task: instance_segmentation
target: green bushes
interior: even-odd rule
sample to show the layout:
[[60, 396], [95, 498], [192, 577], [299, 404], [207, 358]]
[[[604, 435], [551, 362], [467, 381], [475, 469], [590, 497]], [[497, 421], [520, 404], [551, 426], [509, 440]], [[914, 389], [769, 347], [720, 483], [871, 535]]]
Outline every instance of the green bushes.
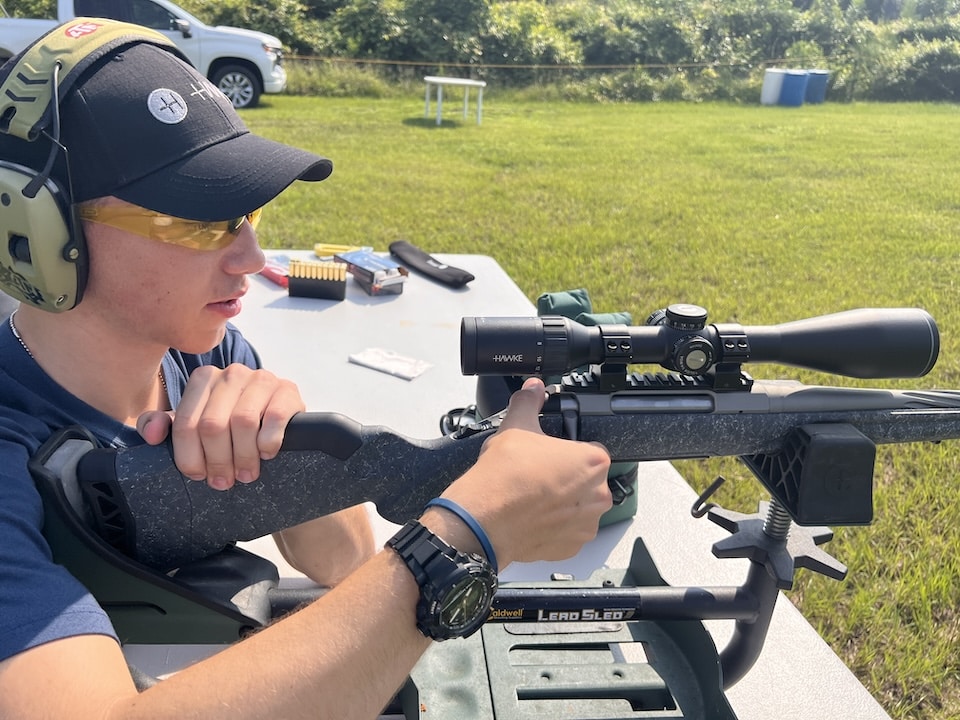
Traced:
[[960, 40], [925, 40], [914, 44], [904, 44], [888, 54], [887, 60], [878, 70], [871, 83], [871, 98], [886, 101], [960, 101]]
[[288, 82], [287, 93], [295, 95], [306, 95], [328, 97], [353, 97], [380, 98], [389, 97], [397, 94], [396, 84], [386, 81], [380, 73], [349, 64], [326, 61], [299, 61], [288, 67]]
[[[397, 49], [390, 31], [374, 21], [387, 6], [400, 15], [427, 0], [383, 0], [379, 3], [349, 4], [354, 19], [346, 25], [346, 11], [328, 17], [327, 36], [340, 38], [326, 49], [340, 57], [377, 57], [383, 61], [420, 61], [423, 72], [437, 72], [441, 61], [449, 64], [444, 71], [488, 79], [500, 89], [527, 87], [534, 94], [588, 101], [617, 102], [647, 102], [664, 100], [757, 102], [766, 67], [823, 68], [831, 71], [827, 98], [833, 101], [955, 101], [960, 93], [960, 19], [955, 0], [915, 2], [906, 18], [895, 3], [842, 3], [838, 0], [817, 0], [806, 5], [785, 0], [726, 0], [720, 4], [696, 0], [676, 0], [667, 5], [653, 0], [557, 0], [548, 3], [537, 0], [490, 1], [468, 0], [469, 14], [475, 24], [471, 42], [463, 42], [471, 30], [461, 22], [459, 47], [428, 42], [421, 27], [422, 44]], [[344, 38], [363, 35], [357, 17], [367, 17], [377, 41], [364, 45], [346, 43]], [[933, 13], [934, 3], [944, 14]]]
[[[960, 0], [670, 0], [416, 0], [220, 0], [180, 0], [184, 7], [208, 22], [256, 28], [279, 36], [288, 49], [288, 56], [379, 63], [345, 75], [346, 68], [301, 74], [296, 62], [289, 92], [338, 96], [353, 87], [366, 96], [386, 93], [385, 84], [440, 71], [486, 79], [500, 89], [557, 85], [556, 95], [613, 102], [655, 101], [664, 99], [755, 101], [767, 66], [820, 67], [830, 70], [829, 100], [955, 101], [960, 90]], [[11, 14], [30, 15], [48, 7], [53, 0], [9, 0], [5, 5]]]

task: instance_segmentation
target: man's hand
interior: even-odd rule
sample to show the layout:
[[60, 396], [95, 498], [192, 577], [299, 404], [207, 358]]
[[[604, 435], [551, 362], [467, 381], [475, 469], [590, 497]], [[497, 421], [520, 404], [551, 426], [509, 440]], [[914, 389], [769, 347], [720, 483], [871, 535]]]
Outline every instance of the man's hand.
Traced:
[[[469, 510], [489, 535], [502, 567], [511, 561], [556, 560], [572, 556], [597, 533], [600, 516], [611, 507], [612, 499], [607, 481], [610, 459], [602, 445], [553, 438], [542, 433], [538, 417], [545, 399], [544, 385], [539, 379], [527, 379], [522, 389], [513, 394], [505, 417], [496, 433], [487, 439], [476, 465], [443, 493]], [[438, 520], [430, 509], [428, 519], [432, 524]], [[433, 526], [438, 534], [446, 528]]]
[[176, 411], [145, 413], [138, 418], [137, 429], [149, 444], [155, 445], [172, 436], [175, 462], [181, 473], [194, 480], [206, 480], [211, 487], [220, 490], [230, 489], [236, 481], [247, 483], [256, 480], [260, 473], [260, 461], [273, 458], [280, 450], [286, 425], [294, 415], [304, 410], [305, 406], [296, 385], [265, 370], [254, 370], [241, 364], [233, 364], [224, 369], [208, 366], [199, 367], [191, 376]]

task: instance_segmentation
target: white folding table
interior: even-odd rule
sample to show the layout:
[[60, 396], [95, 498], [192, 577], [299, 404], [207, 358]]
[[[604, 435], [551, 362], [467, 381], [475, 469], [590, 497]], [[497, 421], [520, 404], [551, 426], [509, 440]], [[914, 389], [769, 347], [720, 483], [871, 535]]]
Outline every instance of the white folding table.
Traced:
[[476, 88], [478, 92], [477, 105], [477, 124], [480, 125], [482, 121], [483, 91], [486, 86], [486, 82], [464, 78], [437, 76], [425, 76], [425, 117], [430, 117], [431, 89], [436, 86], [436, 124], [441, 126], [442, 118], [443, 86], [449, 86], [464, 87], [463, 117], [467, 119], [470, 88]]

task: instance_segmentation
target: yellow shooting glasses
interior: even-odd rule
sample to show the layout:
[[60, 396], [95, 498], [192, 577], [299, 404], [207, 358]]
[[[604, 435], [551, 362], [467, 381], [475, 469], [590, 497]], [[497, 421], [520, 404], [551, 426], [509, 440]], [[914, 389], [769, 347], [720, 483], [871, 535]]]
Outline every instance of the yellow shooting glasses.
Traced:
[[238, 235], [246, 219], [255, 230], [262, 215], [263, 207], [234, 219], [213, 222], [190, 220], [179, 218], [125, 203], [114, 205], [80, 204], [79, 209], [80, 219], [129, 232], [148, 239], [192, 249], [206, 251], [222, 249], [230, 244]]

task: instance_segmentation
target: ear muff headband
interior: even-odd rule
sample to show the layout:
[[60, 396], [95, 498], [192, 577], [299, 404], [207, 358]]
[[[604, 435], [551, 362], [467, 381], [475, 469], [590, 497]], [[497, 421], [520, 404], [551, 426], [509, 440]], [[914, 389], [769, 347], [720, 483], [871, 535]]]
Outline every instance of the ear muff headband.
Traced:
[[51, 31], [25, 50], [0, 87], [0, 132], [9, 133], [28, 141], [34, 141], [51, 122], [53, 90], [52, 85], [54, 63], [60, 63], [58, 90], [60, 97], [64, 97], [76, 81], [89, 66], [105, 55], [126, 45], [145, 42], [160, 46], [183, 58], [183, 55], [167, 37], [156, 31], [144, 27], [122, 22], [97, 18], [78, 18]]
[[139, 26], [105, 19], [76, 18], [43, 36], [3, 69], [6, 74], [0, 74], [0, 131], [31, 142], [43, 136], [50, 138], [51, 152], [47, 168], [42, 170], [0, 160], [0, 286], [22, 302], [53, 312], [69, 310], [79, 302], [86, 282], [87, 268], [86, 247], [75, 216], [69, 184], [61, 188], [48, 174], [57, 153], [64, 150], [59, 141], [59, 101], [91, 65], [108, 54], [128, 46], [144, 42], [158, 46], [185, 60], [185, 56], [161, 33]]

